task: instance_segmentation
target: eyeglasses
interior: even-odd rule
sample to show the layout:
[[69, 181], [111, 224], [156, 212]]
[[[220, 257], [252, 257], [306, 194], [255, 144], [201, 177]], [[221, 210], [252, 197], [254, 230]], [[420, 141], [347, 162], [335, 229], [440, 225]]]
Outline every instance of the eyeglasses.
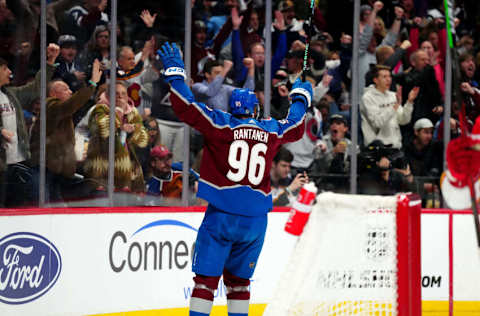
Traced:
[[148, 125], [145, 125], [145, 128], [149, 131], [158, 131], [158, 127], [152, 127]]

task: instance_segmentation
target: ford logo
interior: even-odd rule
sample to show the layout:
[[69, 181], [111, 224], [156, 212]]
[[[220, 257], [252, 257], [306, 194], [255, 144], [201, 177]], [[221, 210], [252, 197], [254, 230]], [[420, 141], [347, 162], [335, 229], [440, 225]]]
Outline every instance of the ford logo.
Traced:
[[60, 255], [56, 247], [47, 239], [37, 234], [25, 232], [18, 232], [6, 236], [0, 239], [0, 302], [8, 304], [23, 304], [35, 300], [47, 292], [55, 283], [60, 275], [62, 262]]

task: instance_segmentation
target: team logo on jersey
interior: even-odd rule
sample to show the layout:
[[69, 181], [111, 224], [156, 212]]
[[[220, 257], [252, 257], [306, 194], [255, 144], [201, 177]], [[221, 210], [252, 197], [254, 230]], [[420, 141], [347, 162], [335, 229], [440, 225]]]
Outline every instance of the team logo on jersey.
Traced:
[[249, 268], [252, 269], [255, 267], [255, 262], [250, 262], [249, 264]]
[[129, 86], [127, 91], [128, 95], [132, 100], [135, 106], [136, 107], [138, 107], [140, 105], [141, 101], [140, 91], [141, 89], [140, 85], [136, 83], [133, 83], [133, 84]]
[[59, 251], [49, 240], [37, 234], [25, 232], [18, 232], [3, 237], [0, 241], [0, 302], [8, 304], [23, 304], [35, 300], [51, 289], [58, 279], [61, 271], [62, 263]]

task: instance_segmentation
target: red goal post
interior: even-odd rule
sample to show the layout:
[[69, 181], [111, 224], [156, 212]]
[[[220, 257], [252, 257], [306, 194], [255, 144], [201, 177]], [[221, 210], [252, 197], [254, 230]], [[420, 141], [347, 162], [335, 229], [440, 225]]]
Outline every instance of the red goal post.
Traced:
[[404, 194], [390, 197], [359, 195], [346, 195], [330, 193], [323, 193], [318, 195], [309, 220], [291, 255], [285, 272], [281, 275], [272, 299], [267, 306], [263, 316], [311, 315], [332, 316], [361, 315], [421, 316], [421, 283], [420, 220], [421, 202], [417, 196]]

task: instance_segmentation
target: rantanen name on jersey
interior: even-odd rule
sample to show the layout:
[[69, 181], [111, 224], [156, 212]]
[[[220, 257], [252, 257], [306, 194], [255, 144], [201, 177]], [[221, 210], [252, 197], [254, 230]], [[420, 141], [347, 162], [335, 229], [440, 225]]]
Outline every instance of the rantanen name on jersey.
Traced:
[[242, 128], [243, 129], [238, 129], [234, 130], [234, 140], [247, 139], [255, 140], [258, 141], [266, 143], [268, 142], [268, 138], [269, 134], [266, 132], [258, 129]]

